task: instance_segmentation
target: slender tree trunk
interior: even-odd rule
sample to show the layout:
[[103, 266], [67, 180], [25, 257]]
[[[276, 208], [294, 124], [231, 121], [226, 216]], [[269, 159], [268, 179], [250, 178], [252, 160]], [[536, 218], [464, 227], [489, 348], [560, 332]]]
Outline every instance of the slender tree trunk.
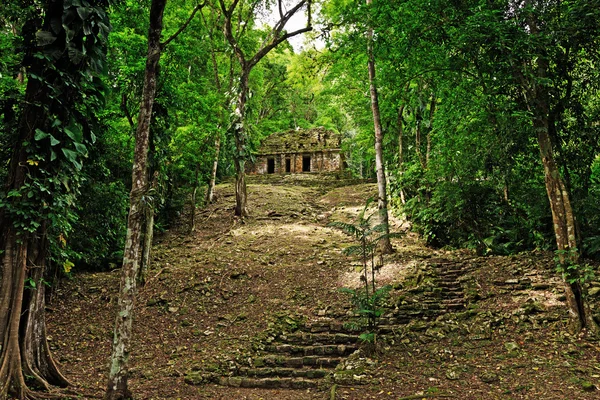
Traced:
[[[223, 113], [220, 108], [218, 114], [219, 122], [218, 129], [217, 129], [215, 141], [215, 153], [212, 171], [205, 200], [207, 204], [211, 204], [214, 200], [214, 190], [216, 182], [216, 178], [220, 153], [221, 140], [220, 123]], [[209, 32], [209, 36], [211, 40], [211, 58], [213, 69], [214, 80], [217, 91], [221, 94], [222, 88], [214, 46], [214, 38], [211, 30]], [[233, 78], [233, 71], [230, 67], [230, 78]], [[212, 8], [211, 13], [215, 11]], [[228, 107], [226, 103], [224, 108]], [[204, 19], [205, 25], [206, 23], [206, 19]], [[231, 66], [233, 63], [231, 59]], [[231, 83], [229, 87], [231, 88]]]
[[250, 68], [243, 64], [241, 77], [240, 78], [238, 98], [235, 111], [235, 118], [233, 126], [236, 150], [234, 158], [234, 162], [236, 171], [236, 198], [235, 215], [239, 216], [243, 218], [249, 216], [247, 208], [247, 190], [245, 178], [245, 163], [247, 155], [245, 125], [245, 110], [248, 92], [248, 83]]
[[220, 152], [221, 141], [221, 137], [219, 132], [217, 132], [217, 137], [215, 140], [215, 156], [211, 173], [211, 176], [206, 196], [206, 203], [209, 204], [214, 201], [214, 191], [216, 183], [216, 176], [218, 167], [218, 163]]
[[143, 249], [141, 263], [139, 271], [139, 280], [140, 285], [145, 285], [147, 273], [150, 267], [150, 262], [153, 239], [155, 213], [157, 202], [157, 195], [159, 172], [154, 171], [151, 187], [149, 191], [153, 195], [148, 195], [146, 200], [144, 203], [144, 215], [145, 219], [144, 226], [143, 242], [142, 247]]
[[194, 187], [192, 192], [191, 201], [191, 211], [189, 229], [190, 233], [194, 232], [195, 230], [195, 224], [196, 204], [198, 187], [199, 169], [200, 168], [199, 164], [197, 164], [195, 172]]
[[417, 154], [420, 163], [423, 170], [426, 168], [426, 163], [422, 153], [421, 147], [422, 141], [422, 108], [420, 103], [417, 107], [415, 114], [415, 120], [416, 125], [415, 136], [415, 150]]
[[145, 285], [146, 281], [147, 274], [150, 267], [150, 262], [151, 252], [153, 240], [153, 230], [155, 215], [155, 211], [153, 205], [146, 205], [144, 212], [145, 217], [144, 228], [145, 231], [143, 237], [143, 249], [141, 263], [139, 271], [139, 283], [141, 286]]
[[130, 197], [130, 207], [122, 270], [117, 314], [115, 324], [113, 345], [107, 389], [104, 398], [106, 400], [115, 400], [128, 399], [132, 397], [128, 385], [128, 368], [129, 354], [131, 350], [133, 313], [136, 291], [136, 279], [140, 261], [140, 247], [141, 231], [144, 220], [142, 198], [147, 190], [147, 161], [149, 142], [149, 134], [152, 111], [156, 90], [157, 69], [161, 54], [162, 48], [160, 41], [164, 8], [167, 0], [152, 0], [150, 12], [150, 23], [148, 35], [148, 48], [142, 97], [136, 132], [136, 139], [134, 161], [132, 171], [132, 187]]
[[[404, 132], [403, 128], [404, 124], [403, 114], [405, 106], [404, 104], [398, 108], [397, 119], [398, 145], [398, 169], [400, 177], [404, 174], [404, 142], [403, 144], [404, 136]], [[406, 204], [405, 193], [402, 186], [400, 189], [400, 195], [402, 204]]]
[[425, 166], [426, 169], [429, 165], [429, 159], [430, 161], [432, 139], [431, 136], [433, 125], [433, 121], [437, 103], [437, 99], [434, 93], [432, 93], [432, 98], [430, 103], [429, 118], [429, 126], [426, 137], [426, 145]]
[[[371, 105], [374, 122], [375, 140], [375, 151], [376, 171], [378, 187], [378, 203], [380, 223], [385, 226], [385, 234], [389, 235], [388, 203], [387, 200], [387, 185], [383, 157], [383, 132], [378, 101], [378, 95], [376, 87], [376, 74], [373, 47], [373, 29], [369, 26], [367, 36], [368, 69], [370, 88]], [[389, 237], [385, 235], [380, 243], [380, 249], [385, 255], [393, 252]], [[373, 0], [366, 0], [366, 4], [370, 5]]]

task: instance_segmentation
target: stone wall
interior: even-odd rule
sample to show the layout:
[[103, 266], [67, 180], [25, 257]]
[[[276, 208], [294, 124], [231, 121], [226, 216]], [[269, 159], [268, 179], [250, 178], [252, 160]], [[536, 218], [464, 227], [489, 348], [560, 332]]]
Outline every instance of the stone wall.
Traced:
[[[258, 155], [254, 164], [247, 164], [246, 172], [249, 174], [262, 174], [273, 173], [277, 174], [292, 173], [315, 172], [335, 172], [342, 171], [343, 167], [342, 157], [338, 150], [321, 151], [298, 153], [288, 153], [261, 155]], [[310, 157], [310, 171], [303, 171], [304, 157]], [[272, 169], [273, 170], [269, 171], [269, 159], [273, 160]], [[286, 166], [286, 160], [289, 160], [290, 167], [288, 172]]]

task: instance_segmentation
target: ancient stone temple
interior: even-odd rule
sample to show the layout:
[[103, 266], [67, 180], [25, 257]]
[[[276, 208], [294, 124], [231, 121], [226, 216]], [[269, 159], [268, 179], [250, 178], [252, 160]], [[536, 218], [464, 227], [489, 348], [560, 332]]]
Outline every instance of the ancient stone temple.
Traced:
[[320, 128], [292, 130], [273, 134], [265, 139], [259, 148], [255, 163], [248, 165], [247, 174], [275, 174], [321, 172], [332, 172], [343, 171], [343, 162], [341, 150], [341, 135], [321, 127]]

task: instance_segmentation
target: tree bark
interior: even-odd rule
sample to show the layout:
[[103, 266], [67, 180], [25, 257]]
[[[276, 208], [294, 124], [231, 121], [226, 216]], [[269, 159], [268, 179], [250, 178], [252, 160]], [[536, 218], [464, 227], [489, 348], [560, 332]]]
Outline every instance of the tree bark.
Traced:
[[[564, 269], [569, 265], [579, 265], [579, 252], [576, 233], [576, 223], [570, 201], [569, 192], [562, 178], [558, 167], [555, 161], [549, 132], [548, 119], [543, 117], [537, 117], [534, 122], [542, 163], [544, 168], [545, 184], [550, 205], [557, 248], [559, 262]], [[594, 320], [588, 305], [583, 297], [583, 289], [579, 281], [572, 281], [573, 276], [564, 270], [563, 279], [569, 314], [568, 330], [572, 333], [578, 333], [582, 328], [586, 328], [594, 335], [598, 335], [600, 331], [598, 326]]]
[[[383, 131], [381, 121], [376, 84], [376, 74], [373, 47], [373, 28], [369, 27], [367, 33], [367, 42], [368, 68], [370, 89], [371, 105], [374, 123], [375, 139], [375, 151], [376, 171], [378, 187], [378, 206], [380, 223], [385, 226], [384, 235], [380, 242], [380, 250], [385, 254], [389, 254], [393, 252], [393, 248], [390, 241], [389, 236], [388, 202], [387, 199], [387, 186], [383, 156]], [[366, 0], [366, 4], [370, 5], [373, 0]]]
[[196, 208], [197, 194], [199, 182], [198, 183], [200, 165], [198, 163], [195, 170], [194, 185], [191, 198], [191, 204], [189, 232], [191, 233], [195, 231], [195, 224]]
[[213, 165], [211, 173], [211, 176], [206, 196], [206, 203], [209, 204], [214, 201], [214, 191], [216, 183], [216, 176], [218, 168], [218, 162], [220, 153], [221, 139], [220, 134], [221, 133], [217, 132], [217, 137], [215, 140], [215, 153]]
[[[44, 396], [29, 389], [25, 377], [29, 377], [37, 386], [49, 390], [51, 385], [64, 387], [70, 383], [60, 372], [49, 350], [46, 334], [44, 286], [42, 282], [45, 272], [47, 249], [47, 224], [44, 220], [34, 233], [28, 234], [15, 228], [13, 218], [2, 211], [0, 215], [0, 247], [3, 251], [2, 261], [0, 267], [0, 399], [16, 398], [21, 399], [34, 399]], [[40, 169], [48, 167], [47, 163], [43, 162], [38, 166], [28, 164], [29, 149], [25, 143], [33, 142], [36, 128], [46, 129], [48, 119], [42, 104], [50, 104], [47, 87], [40, 84], [39, 80], [29, 79], [27, 85], [24, 106], [19, 125], [17, 147], [13, 152], [9, 167], [9, 173], [5, 188], [7, 193], [12, 190], [18, 191], [30, 180], [38, 176]], [[47, 15], [62, 13], [63, 5], [59, 2], [52, 8], [47, 10]], [[36, 64], [31, 67], [31, 71], [39, 76], [44, 76], [43, 66]], [[33, 287], [25, 288], [26, 279]], [[14, 198], [6, 202], [20, 201]]]
[[[403, 144], [404, 136], [404, 121], [403, 116], [405, 105], [403, 104], [398, 108], [397, 117], [398, 146], [398, 167], [399, 175], [402, 176], [404, 172], [404, 142]], [[405, 194], [403, 187], [401, 187], [400, 190], [401, 203], [404, 204], [406, 203]]]
[[132, 187], [130, 197], [130, 209], [128, 218], [127, 231], [122, 270], [117, 314], [115, 323], [113, 344], [107, 388], [104, 399], [113, 400], [130, 399], [132, 395], [128, 387], [128, 368], [129, 354], [131, 349], [133, 313], [135, 302], [137, 273], [140, 263], [140, 247], [141, 231], [144, 220], [144, 207], [142, 203], [142, 198], [148, 188], [147, 165], [150, 126], [152, 111], [156, 90], [157, 67], [161, 57], [162, 47], [160, 40], [162, 29], [163, 15], [167, 0], [152, 0], [150, 12], [150, 23], [148, 35], [148, 48], [142, 97], [136, 132], [136, 138], [134, 160], [132, 171]]
[[150, 262], [153, 239], [155, 212], [157, 202], [156, 198], [157, 196], [156, 192], [158, 187], [158, 178], [159, 174], [157, 170], [153, 175], [151, 186], [143, 203], [144, 205], [144, 221], [143, 228], [144, 228], [142, 249], [142, 256], [139, 270], [138, 281], [141, 286], [145, 285], [146, 281], [147, 272], [150, 266]]
[[236, 173], [236, 198], [235, 215], [239, 216], [243, 218], [249, 216], [247, 205], [247, 189], [245, 179], [245, 162], [247, 157], [245, 125], [245, 112], [248, 90], [248, 84], [250, 68], [243, 64], [243, 69], [240, 78], [238, 98], [234, 115], [233, 129], [235, 141], [236, 151], [234, 157], [234, 161]]
[[[562, 108], [555, 109], [551, 114], [552, 109], [549, 90], [542, 82], [548, 79], [549, 64], [546, 57], [542, 56], [537, 58], [534, 71], [536, 75], [533, 81], [528, 82], [521, 71], [515, 71], [517, 76], [521, 77], [523, 89], [529, 92], [529, 101], [526, 100], [528, 109], [533, 114], [533, 127], [537, 137], [541, 160], [544, 168], [545, 184], [551, 210], [559, 263], [563, 270], [562, 275], [569, 315], [567, 330], [574, 334], [579, 332], [586, 327], [590, 333], [596, 336], [600, 335], [600, 328], [593, 318], [590, 308], [584, 298], [583, 288], [579, 280], [579, 270], [570, 271], [566, 268], [571, 265], [579, 269], [579, 259], [580, 255], [577, 240], [576, 223], [570, 200], [570, 195], [554, 156], [551, 133], [556, 131], [555, 121]], [[532, 34], [536, 35], [539, 31], [539, 23], [533, 14], [529, 14], [527, 21]], [[536, 48], [537, 54], [545, 55], [545, 48]]]
[[[219, 5], [225, 19], [223, 28], [223, 32], [235, 55], [241, 67], [241, 71], [238, 86], [238, 97], [232, 125], [232, 131], [235, 141], [235, 148], [234, 163], [236, 171], [236, 198], [235, 215], [245, 218], [249, 215], [247, 207], [247, 191], [245, 179], [245, 163], [248, 156], [248, 151], [246, 147], [246, 132], [245, 128], [246, 110], [246, 104], [248, 93], [248, 81], [251, 70], [272, 50], [287, 39], [312, 30], [311, 21], [311, 10], [312, 0], [300, 0], [283, 13], [282, 0], [278, 0], [279, 19], [268, 33], [267, 38], [253, 56], [248, 57], [240, 46], [238, 40], [234, 35], [233, 24], [234, 11], [240, 4], [240, 0], [234, 0], [228, 7], [223, 0], [219, 0]], [[307, 7], [307, 27], [290, 32], [284, 30], [287, 23], [295, 14], [305, 6]], [[243, 33], [245, 25], [239, 30]], [[238, 20], [239, 25], [242, 20]], [[237, 15], [241, 18], [241, 14]]]

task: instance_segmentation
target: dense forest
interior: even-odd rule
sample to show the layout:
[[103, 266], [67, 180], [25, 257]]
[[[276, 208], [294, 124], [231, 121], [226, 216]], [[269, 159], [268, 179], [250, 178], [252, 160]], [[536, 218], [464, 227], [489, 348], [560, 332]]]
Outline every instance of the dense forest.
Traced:
[[[121, 268], [122, 276], [106, 399], [129, 398], [127, 368], [136, 290], [144, 282], [153, 236], [181, 223], [193, 232], [196, 212], [214, 201], [216, 182], [235, 181], [235, 214], [239, 219], [252, 218], [252, 199], [246, 196], [246, 163], [252, 163], [262, 140], [274, 133], [296, 129], [323, 127], [341, 135], [347, 178], [373, 179], [378, 183], [379, 214], [386, 227], [388, 215], [404, 216], [430, 247], [467, 249], [481, 256], [508, 255], [536, 249], [555, 252], [557, 275], [562, 278], [570, 316], [569, 331], [600, 333], [586, 300], [586, 286], [594, 271], [589, 264], [600, 255], [600, 0], [473, 0], [469, 1], [339, 0], [11, 0], [0, 7], [0, 398], [42, 398], [45, 390], [69, 385], [53, 358], [46, 339], [45, 304], [56, 282], [86, 271], [100, 272]], [[393, 252], [389, 242], [380, 251]]]

